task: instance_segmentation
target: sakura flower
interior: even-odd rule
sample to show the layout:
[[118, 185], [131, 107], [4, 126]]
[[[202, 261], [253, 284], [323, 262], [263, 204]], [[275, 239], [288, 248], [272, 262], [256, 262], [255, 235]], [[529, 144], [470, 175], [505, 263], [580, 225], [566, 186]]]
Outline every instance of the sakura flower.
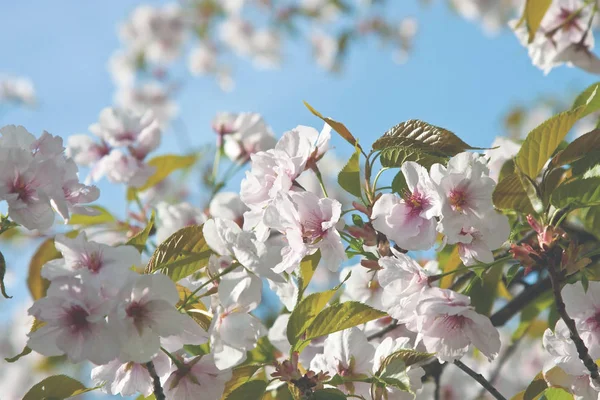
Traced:
[[489, 172], [483, 156], [464, 152], [451, 158], [446, 167], [436, 163], [431, 169], [431, 178], [438, 188], [438, 194], [433, 203], [433, 212], [442, 217], [439, 228], [447, 237], [449, 243], [455, 243], [465, 239], [460, 235], [462, 227], [485, 225], [483, 218], [493, 211], [492, 194], [496, 183], [488, 176]]
[[[387, 357], [400, 350], [408, 348], [409, 338], [404, 338], [392, 339], [391, 337], [387, 337], [376, 347], [374, 357], [372, 370], [374, 374], [378, 372]], [[409, 378], [410, 388], [413, 392], [419, 390], [422, 386], [421, 378], [425, 375], [425, 371], [419, 367], [414, 365], [408, 367], [406, 370], [407, 377]], [[389, 385], [385, 389], [386, 393], [383, 397], [388, 399], [405, 400], [413, 399], [414, 397], [411, 393], [399, 390], [399, 389]]]
[[[323, 354], [317, 354], [313, 359], [310, 365], [310, 370], [326, 372], [332, 377], [338, 375], [343, 378], [359, 378], [368, 376], [371, 372], [373, 368], [373, 359], [375, 354], [375, 350], [373, 346], [367, 339], [364, 333], [357, 327], [348, 329], [330, 334], [324, 342]], [[352, 382], [339, 388], [351, 394], [361, 395], [370, 397], [369, 394], [370, 385], [362, 382]]]
[[175, 103], [171, 100], [170, 96], [172, 90], [156, 82], [148, 82], [136, 86], [126, 87], [127, 86], [120, 87], [115, 96], [115, 101], [120, 107], [131, 110], [141, 115], [150, 109], [163, 129], [177, 115], [178, 109]]
[[484, 151], [484, 153], [489, 159], [488, 163], [489, 171], [489, 175], [496, 183], [498, 181], [501, 170], [506, 161], [510, 160], [516, 155], [520, 148], [519, 144], [509, 139], [502, 137], [496, 137], [491, 146], [492, 149]]
[[243, 225], [243, 215], [248, 209], [241, 200], [239, 194], [234, 192], [218, 192], [213, 198], [209, 205], [209, 214], [214, 218], [220, 218], [234, 221], [241, 226]]
[[213, 46], [208, 44], [200, 43], [190, 52], [188, 63], [188, 67], [191, 73], [196, 76], [210, 74], [216, 72], [218, 68], [217, 63], [217, 58], [218, 54], [216, 48]]
[[242, 113], [230, 115], [218, 115], [213, 122], [213, 126], [225, 135], [224, 149], [225, 153], [230, 160], [238, 162], [245, 162], [249, 160], [252, 155], [258, 152], [270, 150], [275, 146], [276, 142], [275, 138], [271, 129], [260, 115], [255, 113]]
[[313, 54], [318, 65], [325, 70], [331, 70], [335, 69], [339, 48], [338, 40], [334, 37], [320, 31], [312, 33], [311, 40]]
[[188, 203], [184, 202], [177, 204], [169, 204], [165, 202], [161, 202], [156, 206], [157, 214], [157, 218], [160, 222], [157, 227], [156, 238], [158, 242], [162, 242], [177, 231], [187, 226], [200, 225], [206, 221], [206, 216], [204, 212]]
[[239, 55], [246, 56], [250, 54], [252, 50], [252, 44], [251, 40], [254, 30], [253, 26], [251, 24], [237, 16], [230, 16], [221, 23], [219, 27], [219, 36], [223, 43], [232, 49], [236, 53]]
[[526, 27], [516, 21], [511, 21], [510, 24], [522, 45], [528, 48], [529, 55], [534, 65], [541, 69], [547, 74], [554, 67], [570, 61], [564, 53], [574, 45], [579, 45], [590, 51], [594, 45], [594, 36], [587, 31], [587, 26], [592, 10], [592, 5], [580, 0], [559, 0], [552, 2], [541, 22], [539, 29], [531, 43]]
[[81, 233], [73, 239], [63, 235], [56, 236], [54, 243], [57, 250], [62, 254], [62, 258], [49, 261], [42, 267], [41, 274], [45, 279], [52, 280], [62, 277], [72, 277], [81, 276], [92, 277], [109, 286], [116, 286], [121, 285], [128, 275], [132, 267], [141, 265], [141, 256], [137, 249], [131, 246], [125, 246], [113, 247], [92, 241], [88, 241], [85, 233]]
[[242, 271], [225, 275], [220, 282], [218, 290], [218, 303], [214, 310], [215, 314], [210, 329], [210, 343], [216, 367], [220, 370], [226, 370], [242, 363], [247, 357], [247, 351], [255, 347], [259, 338], [266, 334], [266, 330], [259, 320], [248, 313], [257, 307], [261, 299], [261, 281], [254, 275]]
[[232, 373], [230, 369], [223, 370], [216, 367], [215, 360], [212, 354], [191, 358], [185, 358], [183, 361], [184, 365], [180, 370], [175, 367], [163, 385], [166, 398], [170, 399], [187, 400], [192, 400], [200, 398], [216, 400], [221, 398], [225, 387], [225, 383], [231, 379]]
[[[116, 359], [107, 364], [97, 366], [91, 370], [91, 378], [94, 385], [101, 386], [101, 390], [105, 393], [111, 395], [132, 396], [138, 394], [149, 396], [153, 393], [153, 380], [148, 371], [145, 365], [132, 362], [123, 363]], [[164, 381], [170, 371], [170, 361], [164, 353], [160, 352], [152, 360], [156, 371], [159, 377]]]
[[104, 157], [110, 153], [111, 149], [106, 142], [102, 141], [98, 143], [91, 137], [87, 135], [80, 134], [76, 135], [73, 135], [68, 138], [66, 154], [74, 160], [76, 164], [84, 166], [93, 166]]
[[90, 179], [96, 181], [105, 175], [110, 182], [117, 183], [123, 183], [129, 186], [136, 187], [140, 187], [145, 184], [150, 176], [155, 172], [155, 168], [148, 165], [133, 156], [127, 154], [117, 149], [113, 149], [109, 154], [102, 159], [92, 171]]
[[400, 247], [407, 250], [426, 250], [432, 247], [435, 242], [437, 222], [434, 218], [434, 197], [437, 193], [426, 169], [414, 162], [407, 162], [402, 165], [401, 169], [407, 184], [408, 190], [401, 199], [392, 194], [384, 194], [374, 204], [371, 216], [373, 227], [395, 242]]
[[383, 290], [377, 278], [377, 274], [363, 267], [362, 265], [358, 264], [341, 271], [340, 279], [344, 279], [350, 270], [351, 274], [345, 284], [345, 289], [341, 299], [346, 299], [360, 302], [380, 310], [384, 309], [382, 303]]
[[414, 325], [415, 321], [415, 310], [423, 291], [430, 286], [428, 281], [429, 273], [414, 260], [408, 256], [392, 249], [394, 257], [383, 257], [379, 259], [379, 265], [383, 268], [377, 272], [377, 277], [381, 286], [383, 287], [382, 304], [387, 312], [401, 323], [409, 323]]
[[140, 62], [140, 56], [138, 52], [134, 50], [125, 51], [120, 50], [113, 53], [110, 57], [108, 63], [108, 69], [115, 84], [119, 86], [131, 86], [135, 83], [136, 75], [136, 71]]
[[281, 197], [265, 211], [265, 219], [266, 225], [281, 232], [287, 238], [288, 246], [282, 250], [283, 260], [272, 269], [276, 272], [286, 271], [290, 272], [297, 268], [304, 257], [317, 251], [321, 250], [321, 263], [332, 271], [336, 271], [346, 258], [340, 235], [335, 227], [341, 217], [341, 205], [338, 201], [328, 198], [321, 199], [314, 194], [309, 192], [293, 193], [289, 196]]
[[18, 104], [22, 104], [30, 106], [35, 105], [36, 101], [36, 95], [34, 86], [31, 80], [23, 77], [14, 77], [6, 76], [4, 77], [0, 77], [0, 102], [13, 102]]
[[600, 282], [593, 281], [589, 283], [588, 291], [584, 290], [581, 284], [571, 284], [563, 286], [562, 293], [568, 314], [574, 319], [577, 325], [577, 329], [587, 346], [598, 352], [596, 358], [600, 358]]
[[110, 311], [112, 304], [98, 295], [96, 291], [84, 286], [81, 282], [72, 278], [63, 278], [52, 282], [46, 296], [36, 301], [29, 310], [29, 314], [46, 324], [29, 334], [28, 347], [46, 356], [54, 356], [66, 354], [74, 364], [86, 360], [99, 364], [105, 364], [114, 359], [119, 351], [119, 341], [113, 330], [108, 326], [105, 317]]
[[90, 131], [110, 145], [114, 147], [128, 147], [132, 155], [139, 160], [143, 160], [149, 152], [153, 151], [160, 145], [161, 133], [158, 123], [151, 111], [139, 115], [128, 110], [117, 108], [106, 108], [101, 111], [99, 118], [99, 122], [94, 124], [89, 127]]
[[461, 357], [468, 351], [471, 345], [475, 346], [490, 360], [494, 359], [500, 350], [500, 342], [499, 333], [488, 318], [475, 312], [468, 297], [447, 289], [431, 288], [424, 292], [415, 310], [418, 316], [417, 325], [419, 336], [423, 342], [428, 352], [436, 353], [437, 358], [441, 361], [452, 361]]
[[254, 62], [258, 67], [266, 69], [277, 67], [281, 62], [281, 39], [277, 31], [269, 29], [260, 29], [262, 30], [255, 31], [251, 38], [251, 50]]
[[506, 241], [510, 234], [510, 225], [507, 217], [492, 210], [487, 216], [484, 216], [485, 226], [478, 228], [462, 228], [460, 235], [465, 237], [458, 245], [459, 254], [463, 264], [467, 266], [474, 265], [478, 263], [491, 263], [495, 260], [492, 251], [502, 246]]
[[151, 275], [139, 275], [121, 290], [116, 308], [109, 316], [108, 320], [111, 327], [117, 332], [122, 345], [119, 357], [120, 361], [133, 361], [139, 363], [148, 362], [160, 352], [160, 338], [180, 334], [185, 319], [189, 317], [178, 312], [175, 306], [179, 298], [175, 285], [166, 275], [158, 274]]

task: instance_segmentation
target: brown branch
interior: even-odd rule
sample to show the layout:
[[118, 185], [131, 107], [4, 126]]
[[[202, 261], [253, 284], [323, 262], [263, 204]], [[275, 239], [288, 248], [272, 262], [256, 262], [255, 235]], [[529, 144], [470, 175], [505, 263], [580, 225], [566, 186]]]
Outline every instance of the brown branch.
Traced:
[[548, 268], [555, 300], [557, 311], [563, 321], [569, 330], [571, 339], [575, 345], [580, 359], [588, 370], [589, 370], [591, 378], [597, 386], [600, 386], [600, 376], [598, 367], [590, 355], [588, 349], [578, 333], [575, 322], [568, 314], [566, 310], [566, 306], [562, 297], [561, 290], [561, 277], [555, 266], [551, 264]]
[[152, 361], [145, 363], [145, 365], [153, 381], [153, 390], [156, 400], [166, 400], [166, 398], [159, 378]]
[[455, 360], [453, 363], [475, 380], [491, 394], [495, 398], [499, 400], [507, 400], [503, 395], [499, 393], [497, 389], [488, 382], [481, 374], [477, 373], [471, 369], [459, 360]]
[[502, 326], [529, 304], [539, 296], [551, 288], [551, 283], [549, 277], [541, 280], [526, 290], [522, 291], [504, 306], [491, 316], [490, 319], [494, 326]]

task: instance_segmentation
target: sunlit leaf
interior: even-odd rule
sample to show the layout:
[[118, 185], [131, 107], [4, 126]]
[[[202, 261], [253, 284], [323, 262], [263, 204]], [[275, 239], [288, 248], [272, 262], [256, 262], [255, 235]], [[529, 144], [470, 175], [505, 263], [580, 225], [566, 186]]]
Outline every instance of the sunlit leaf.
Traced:
[[321, 259], [321, 255], [320, 250], [313, 254], [305, 257], [302, 261], [300, 265], [300, 275], [302, 284], [299, 288], [299, 298], [302, 298], [304, 292], [308, 286]]
[[360, 166], [360, 151], [357, 146], [356, 149], [343, 169], [339, 172], [338, 177], [338, 182], [341, 187], [349, 193], [357, 197], [361, 197], [361, 189]]
[[126, 244], [136, 247], [140, 253], [145, 249], [148, 238], [151, 232], [154, 227], [155, 221], [155, 214], [153, 211], [151, 217], [145, 228], [134, 236], [128, 240]]
[[525, 20], [527, 24], [528, 34], [529, 34], [528, 41], [530, 44], [533, 41], [542, 21], [552, 2], [552, 0], [527, 0], [526, 2], [524, 14]]
[[560, 166], [569, 164], [584, 157], [589, 154], [600, 150], [600, 129], [595, 129], [579, 137], [572, 142], [563, 150], [555, 155], [552, 160], [552, 166]]
[[51, 260], [60, 258], [62, 257], [61, 253], [56, 250], [53, 237], [44, 241], [38, 248], [30, 261], [29, 267], [29, 271], [27, 279], [27, 284], [32, 297], [35, 300], [39, 299], [45, 296], [50, 283], [51, 282], [41, 277], [41, 270], [44, 264]]
[[136, 196], [136, 192], [142, 192], [160, 183], [176, 170], [188, 168], [194, 165], [197, 159], [196, 155], [178, 156], [180, 155], [162, 155], [151, 159], [146, 163], [151, 167], [155, 167], [155, 171], [153, 175], [149, 177], [145, 184], [138, 188], [129, 188], [127, 194], [127, 201], [133, 201]]
[[523, 400], [532, 400], [536, 399], [539, 395], [543, 393], [548, 386], [545, 380], [542, 371], [535, 376], [534, 380], [530, 383], [525, 392], [523, 396]]
[[75, 214], [71, 215], [68, 221], [70, 225], [75, 225], [90, 226], [104, 224], [116, 221], [116, 219], [106, 208], [99, 206], [94, 205], [89, 207], [95, 210], [99, 214], [95, 215], [91, 215]]
[[23, 398], [23, 400], [64, 400], [96, 389], [98, 388], [88, 388], [77, 380], [65, 375], [55, 375], [47, 378], [35, 385], [27, 392]]
[[298, 303], [292, 312], [288, 321], [287, 330], [286, 332], [288, 340], [292, 345], [296, 344], [300, 337], [317, 316], [325, 307], [334, 295], [337, 289], [332, 289], [327, 291], [310, 294]]
[[594, 178], [574, 180], [563, 184], [557, 187], [553, 192], [550, 199], [552, 204], [559, 209], [568, 206], [572, 209], [586, 207], [596, 206], [600, 205], [600, 177], [596, 177]]
[[176, 232], [159, 245], [150, 259], [146, 268], [145, 273], [152, 273], [159, 271], [172, 278], [173, 281], [178, 281], [190, 275], [208, 265], [208, 261], [212, 252], [206, 243], [202, 230], [202, 226], [188, 226]]
[[304, 100], [304, 105], [308, 108], [311, 113], [319, 118], [325, 122], [343, 138], [351, 144], [357, 148], [361, 149], [361, 147], [358, 143], [356, 139], [351, 133], [345, 125], [339, 122], [327, 117], [325, 117]]
[[226, 383], [224, 392], [222, 396], [226, 398], [230, 393], [250, 380], [255, 373], [263, 366], [261, 365], [252, 364], [250, 365], [245, 365], [237, 367], [232, 370], [232, 378]]
[[568, 392], [563, 389], [559, 388], [557, 388], [551, 387], [553, 388], [548, 388], [545, 390], [543, 395], [540, 400], [573, 400], [574, 396]]
[[223, 397], [223, 400], [261, 400], [265, 392], [267, 386], [267, 382], [260, 380], [253, 380], [245, 383], [233, 390], [228, 395]]
[[575, 109], [579, 107], [584, 106], [585, 108], [580, 118], [582, 118], [600, 109], [600, 96], [595, 96], [595, 95], [600, 87], [600, 83], [595, 83], [587, 88], [581, 93], [577, 96], [571, 109]]
[[494, 190], [492, 197], [493, 203], [495, 207], [501, 210], [512, 210], [528, 214], [533, 214], [535, 211], [525, 190], [519, 178], [516, 174], [511, 174], [498, 183]]

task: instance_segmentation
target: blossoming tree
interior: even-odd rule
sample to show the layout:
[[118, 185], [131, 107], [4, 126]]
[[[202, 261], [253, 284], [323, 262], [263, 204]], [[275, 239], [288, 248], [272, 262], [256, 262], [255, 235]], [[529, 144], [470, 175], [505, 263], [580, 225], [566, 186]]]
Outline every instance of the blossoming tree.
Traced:
[[[66, 141], [45, 131], [36, 137], [23, 126], [7, 125], [0, 129], [0, 196], [8, 212], [0, 217], [0, 235], [22, 235], [42, 231], [46, 237], [30, 260], [27, 284], [34, 302], [28, 309], [29, 329], [21, 334], [26, 343], [6, 363], [42, 362], [56, 373], [25, 389], [25, 400], [67, 399], [90, 392], [152, 400], [369, 399], [600, 399], [600, 135], [595, 125], [569, 143], [566, 138], [578, 121], [597, 117], [600, 110], [600, 82], [582, 91], [571, 106], [532, 128], [521, 143], [504, 138], [490, 149], [474, 148], [450, 131], [417, 119], [400, 122], [371, 143], [359, 143], [349, 127], [304, 103], [315, 118], [315, 127], [297, 125], [277, 138], [262, 116], [255, 113], [222, 113], [213, 118], [214, 152], [154, 155], [173, 111], [167, 97], [153, 86], [123, 95], [119, 105], [103, 109], [87, 135], [72, 135]], [[589, 1], [525, 1], [522, 21], [511, 23], [543, 70], [565, 61], [582, 67], [580, 54], [590, 57], [596, 3]], [[143, 6], [123, 28], [124, 41], [135, 51], [124, 55], [135, 67], [118, 76], [134, 79], [147, 62], [168, 62], [177, 56], [188, 26], [178, 6], [158, 11]], [[224, 38], [233, 49], [263, 61], [273, 61], [271, 34], [253, 31], [238, 20], [244, 1], [192, 2], [198, 36], [210, 33], [214, 19], [225, 18]], [[210, 200], [201, 209], [185, 201], [181, 187], [192, 169], [207, 158], [211, 161], [204, 179]], [[127, 189], [127, 218], [96, 204], [101, 192], [92, 183], [104, 178]], [[326, 19], [345, 9], [344, 1], [306, 2], [278, 17], [287, 23], [297, 14]], [[461, 13], [487, 15], [515, 2], [454, 1]], [[330, 139], [336, 134], [344, 138], [352, 155], [342, 167], [332, 169]], [[190, 62], [214, 73], [210, 46], [195, 49]], [[267, 302], [282, 304], [271, 320], [260, 319], [257, 310]], [[244, 170], [245, 175], [237, 192], [223, 191], [230, 177]], [[9, 266], [0, 252], [0, 286], [3, 297], [10, 298], [3, 281]], [[526, 377], [527, 385], [512, 382], [508, 365]], [[92, 367], [89, 385], [77, 379], [83, 365]], [[79, 166], [90, 168], [86, 180], [80, 181]], [[56, 213], [64, 220], [64, 228], [54, 224]]]

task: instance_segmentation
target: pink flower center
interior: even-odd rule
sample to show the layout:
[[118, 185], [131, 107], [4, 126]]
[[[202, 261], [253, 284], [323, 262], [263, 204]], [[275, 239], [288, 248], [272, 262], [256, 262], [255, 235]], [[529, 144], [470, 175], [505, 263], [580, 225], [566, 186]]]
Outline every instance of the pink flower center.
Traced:
[[103, 260], [101, 252], [92, 252], [90, 253], [85, 253], [81, 256], [78, 267], [87, 269], [93, 273], [98, 273], [103, 265]]
[[468, 204], [468, 198], [467, 194], [465, 190], [461, 188], [455, 188], [450, 191], [449, 196], [449, 202], [453, 210], [460, 212], [463, 211], [464, 207]]
[[142, 333], [145, 323], [148, 317], [148, 311], [146, 307], [138, 302], [132, 302], [127, 306], [126, 311], [127, 316], [133, 319], [133, 323], [140, 334]]
[[449, 332], [462, 329], [465, 323], [466, 319], [465, 317], [458, 315], [447, 315], [441, 318], [444, 318], [443, 323], [447, 331]]
[[430, 204], [428, 198], [417, 190], [415, 190], [412, 194], [408, 190], [403, 197], [406, 203], [411, 209], [411, 215], [418, 215]]
[[597, 310], [595, 314], [587, 319], [585, 322], [588, 327], [593, 331], [596, 332], [600, 332], [600, 310]]
[[18, 195], [18, 199], [28, 204], [32, 199], [35, 193], [35, 189], [32, 186], [32, 182], [26, 182], [21, 175], [17, 174], [17, 175], [14, 179], [9, 186], [10, 188], [10, 192]]
[[578, 23], [578, 19], [579, 15], [573, 15], [577, 12], [561, 7], [559, 17], [558, 15], [559, 24], [562, 25], [562, 30], [567, 31], [574, 29], [580, 31], [582, 30]]
[[72, 333], [80, 332], [88, 328], [89, 324], [87, 318], [89, 314], [85, 309], [80, 306], [74, 306], [67, 312], [67, 324]]
[[313, 218], [307, 219], [302, 226], [302, 232], [303, 242], [306, 244], [315, 244], [322, 239], [326, 232], [322, 227], [322, 223], [321, 219], [314, 215]]

